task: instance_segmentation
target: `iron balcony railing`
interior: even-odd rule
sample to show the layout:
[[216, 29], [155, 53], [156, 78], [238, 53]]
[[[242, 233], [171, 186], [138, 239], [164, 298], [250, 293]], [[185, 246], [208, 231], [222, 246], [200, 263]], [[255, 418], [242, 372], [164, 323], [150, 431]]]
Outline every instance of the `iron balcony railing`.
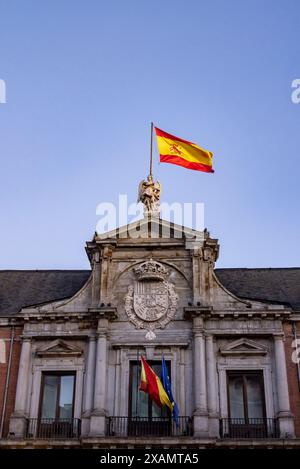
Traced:
[[248, 419], [230, 418], [225, 418], [220, 420], [220, 437], [224, 439], [251, 439], [274, 438], [279, 438], [280, 436], [278, 421], [277, 419], [267, 418], [252, 418]]
[[151, 418], [145, 417], [130, 417], [116, 416], [107, 418], [107, 435], [111, 437], [176, 437], [193, 436], [193, 422], [191, 417], [183, 416], [179, 417], [177, 423], [170, 417], [155, 417]]
[[70, 439], [74, 438], [78, 439], [81, 434], [81, 419], [56, 419], [44, 418], [42, 419], [28, 419], [27, 424], [26, 438], [41, 439]]

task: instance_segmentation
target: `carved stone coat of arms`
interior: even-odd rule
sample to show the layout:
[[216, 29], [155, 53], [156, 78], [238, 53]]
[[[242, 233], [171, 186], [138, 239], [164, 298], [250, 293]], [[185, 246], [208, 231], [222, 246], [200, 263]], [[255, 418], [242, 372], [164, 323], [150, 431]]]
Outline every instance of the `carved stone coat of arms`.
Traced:
[[167, 281], [168, 270], [160, 263], [151, 259], [142, 263], [134, 271], [137, 279], [133, 284], [128, 287], [128, 291], [125, 297], [125, 310], [130, 321], [138, 328], [147, 329], [146, 339], [153, 340], [156, 336], [153, 329], [160, 328], [164, 328], [174, 317], [177, 309], [178, 297], [171, 282]]

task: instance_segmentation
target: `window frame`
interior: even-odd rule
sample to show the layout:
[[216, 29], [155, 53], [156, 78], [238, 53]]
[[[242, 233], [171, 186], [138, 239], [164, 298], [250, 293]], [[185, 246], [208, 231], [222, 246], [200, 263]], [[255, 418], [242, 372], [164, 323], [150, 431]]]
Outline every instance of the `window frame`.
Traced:
[[237, 377], [242, 378], [243, 382], [243, 395], [244, 413], [244, 417], [245, 423], [249, 423], [249, 419], [250, 419], [248, 413], [248, 401], [247, 380], [247, 376], [256, 376], [259, 382], [262, 399], [262, 403], [263, 415], [261, 418], [266, 421], [266, 400], [263, 370], [227, 370], [227, 393], [228, 415], [229, 419], [231, 419], [230, 391], [229, 386], [229, 382], [231, 377]]
[[[133, 388], [133, 369], [134, 365], [138, 365], [138, 369], [141, 369], [141, 364], [140, 360], [129, 360], [129, 381], [128, 404], [128, 418], [133, 419], [140, 416], [132, 416], [132, 408], [133, 402], [132, 403], [133, 392], [132, 394]], [[167, 414], [166, 416], [154, 417], [152, 414], [152, 410], [153, 402], [154, 401], [150, 400], [148, 393], [147, 395], [148, 399], [148, 416], [146, 417], [150, 420], [153, 418], [162, 418], [162, 419], [171, 417], [171, 413], [169, 408], [166, 408]], [[151, 366], [151, 369], [153, 365], [162, 364], [161, 360], [150, 360], [146, 362]], [[166, 362], [167, 368], [169, 375], [171, 381], [171, 360], [165, 360]]]
[[61, 377], [66, 376], [73, 376], [74, 378], [73, 386], [72, 405], [72, 415], [71, 419], [74, 419], [75, 401], [76, 380], [77, 376], [76, 370], [72, 371], [73, 370], [61, 371], [43, 370], [42, 373], [40, 392], [39, 401], [38, 419], [39, 421], [43, 420], [42, 413], [42, 409], [44, 393], [45, 376], [55, 376], [60, 378], [58, 381], [56, 401], [55, 414], [54, 421], [65, 420], [59, 417], [59, 403], [60, 399], [61, 381]]

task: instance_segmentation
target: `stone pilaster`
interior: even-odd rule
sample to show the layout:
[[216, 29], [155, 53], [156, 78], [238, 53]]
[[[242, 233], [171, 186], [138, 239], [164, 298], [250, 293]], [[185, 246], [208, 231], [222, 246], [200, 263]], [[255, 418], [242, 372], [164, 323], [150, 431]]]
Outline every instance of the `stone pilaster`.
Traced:
[[206, 376], [205, 340], [203, 326], [203, 319], [199, 316], [195, 316], [193, 319], [193, 364], [194, 386], [194, 433], [195, 437], [208, 437], [208, 420], [207, 399]]
[[90, 418], [91, 414], [94, 404], [94, 387], [95, 369], [96, 347], [96, 336], [90, 336], [89, 338], [87, 362], [85, 374], [84, 389], [83, 409], [82, 420], [82, 436], [88, 436], [90, 429]]
[[206, 353], [207, 375], [207, 403], [209, 418], [209, 437], [219, 438], [219, 410], [217, 384], [216, 362], [214, 350], [214, 341], [212, 335], [206, 335]]
[[105, 436], [106, 430], [106, 417], [107, 415], [106, 404], [107, 367], [107, 339], [108, 319], [104, 318], [100, 318], [98, 323], [97, 338], [97, 346], [95, 372], [94, 395], [93, 408], [90, 419], [90, 431], [89, 436]]
[[98, 251], [93, 254], [93, 271], [92, 276], [93, 274], [92, 283], [92, 308], [96, 308], [99, 304], [100, 300], [100, 293], [101, 271], [101, 266], [100, 255]]
[[26, 420], [28, 416], [26, 412], [27, 394], [29, 378], [31, 357], [31, 339], [23, 336], [18, 375], [16, 394], [15, 403], [15, 408], [10, 420], [9, 433], [10, 436], [16, 438], [21, 438], [25, 436], [26, 428]]
[[293, 415], [291, 414], [290, 407], [288, 386], [286, 364], [286, 360], [284, 348], [283, 335], [279, 334], [274, 336], [275, 359], [276, 371], [276, 378], [278, 401], [278, 414], [280, 434], [281, 438], [292, 438], [295, 436]]
[[101, 259], [101, 264], [100, 287], [100, 292], [101, 302], [106, 304], [109, 300], [110, 294], [109, 289], [110, 275], [111, 263], [112, 255], [114, 247], [110, 244], [104, 244], [102, 248]]
[[201, 277], [200, 270], [201, 254], [201, 250], [199, 249], [194, 249], [192, 252], [192, 258], [193, 280], [193, 298], [194, 304], [197, 304], [197, 302], [200, 302], [202, 290], [201, 289]]
[[116, 352], [115, 373], [115, 386], [114, 407], [114, 414], [112, 414], [116, 416], [121, 415], [120, 412], [121, 405], [120, 407], [121, 393], [121, 350], [117, 348]]
[[182, 415], [186, 415], [186, 393], [185, 372], [185, 362], [186, 364], [185, 352], [184, 348], [181, 348], [180, 351], [179, 372], [179, 380], [177, 378], [177, 382], [179, 381], [179, 397], [180, 395], [179, 407]]
[[194, 305], [207, 305], [211, 304], [211, 291], [213, 282], [212, 279], [214, 266], [218, 257], [219, 249], [218, 243], [216, 239], [211, 239], [208, 232], [205, 229], [204, 234], [204, 240], [200, 247], [192, 250], [193, 285], [193, 299]]

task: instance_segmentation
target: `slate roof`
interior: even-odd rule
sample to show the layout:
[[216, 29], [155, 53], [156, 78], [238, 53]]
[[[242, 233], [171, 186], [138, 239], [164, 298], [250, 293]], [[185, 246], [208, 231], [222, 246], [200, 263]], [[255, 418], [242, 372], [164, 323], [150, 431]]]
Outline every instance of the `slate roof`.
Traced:
[[[86, 283], [90, 275], [90, 270], [4, 270], [0, 271], [0, 316], [15, 315], [23, 307], [71, 297]], [[288, 304], [295, 310], [300, 311], [300, 268], [257, 268], [252, 269], [240, 268], [215, 269], [216, 276], [227, 289], [239, 297]]]
[[300, 311], [300, 268], [254, 268], [250, 269], [244, 268], [226, 268], [224, 269], [215, 269], [215, 273], [220, 281], [229, 291], [242, 298], [289, 304], [295, 310]]
[[89, 277], [91, 272], [87, 270], [0, 270], [0, 316], [17, 314], [23, 307], [71, 297], [85, 284]]

